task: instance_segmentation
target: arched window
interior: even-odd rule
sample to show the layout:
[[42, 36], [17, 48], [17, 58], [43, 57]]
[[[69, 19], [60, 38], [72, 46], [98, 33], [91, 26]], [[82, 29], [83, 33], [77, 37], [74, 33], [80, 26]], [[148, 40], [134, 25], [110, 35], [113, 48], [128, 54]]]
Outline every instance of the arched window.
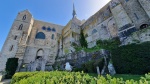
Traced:
[[54, 35], [53, 33], [51, 39], [54, 39]]
[[56, 32], [55, 28], [53, 28], [52, 31], [55, 32]]
[[38, 39], [45, 39], [45, 34], [43, 32], [39, 32], [37, 33], [35, 38]]
[[44, 26], [41, 28], [44, 30], [46, 30], [46, 27]]
[[23, 24], [21, 24], [18, 29], [18, 30], [22, 30], [23, 26]]
[[49, 27], [48, 26], [47, 31], [51, 31], [51, 28]]
[[22, 20], [26, 20], [26, 15], [24, 15], [22, 19]]
[[92, 34], [98, 33], [97, 32], [97, 30], [95, 28], [92, 32]]

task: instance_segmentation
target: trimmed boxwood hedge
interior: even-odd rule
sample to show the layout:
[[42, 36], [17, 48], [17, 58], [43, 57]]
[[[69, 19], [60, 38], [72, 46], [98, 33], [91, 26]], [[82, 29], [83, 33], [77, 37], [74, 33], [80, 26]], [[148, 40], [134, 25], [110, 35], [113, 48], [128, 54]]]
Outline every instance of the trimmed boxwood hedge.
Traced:
[[20, 73], [15, 73], [15, 74], [12, 79], [14, 79], [10, 82], [13, 84], [16, 82], [21, 81], [19, 80], [25, 79], [34, 75], [38, 73], [39, 72], [31, 72], [33, 73], [29, 72], [22, 72]]
[[117, 73], [120, 74], [144, 74], [150, 72], [150, 61], [149, 63], [150, 59], [150, 42], [144, 42], [146, 43], [136, 44], [132, 44], [124, 46], [119, 47], [115, 49], [113, 49], [111, 53], [112, 53], [112, 57], [113, 63], [115, 67]]
[[124, 82], [122, 78], [114, 78], [109, 75], [105, 76], [107, 77], [100, 76], [96, 77], [90, 76], [88, 74], [81, 72], [83, 73], [79, 72], [73, 72], [57, 71], [53, 71], [49, 72], [24, 72], [16, 73], [13, 77], [11, 81], [11, 84], [149, 84], [150, 82], [150, 74], [146, 74], [144, 78], [143, 76], [139, 81], [134, 81], [133, 79], [125, 81]]

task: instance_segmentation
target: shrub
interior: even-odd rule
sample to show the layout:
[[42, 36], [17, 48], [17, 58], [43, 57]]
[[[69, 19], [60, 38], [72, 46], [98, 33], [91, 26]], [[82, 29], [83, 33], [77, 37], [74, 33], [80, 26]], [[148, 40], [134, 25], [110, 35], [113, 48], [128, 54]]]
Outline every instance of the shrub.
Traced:
[[88, 46], [88, 45], [83, 32], [83, 29], [81, 29], [80, 35], [80, 39], [79, 39], [81, 47], [84, 48], [84, 47], [87, 48]]
[[[34, 72], [26, 72], [29, 74], [27, 75], [32, 74], [32, 75], [31, 75], [27, 77], [23, 75], [22, 75], [24, 77], [21, 77], [21, 75], [20, 76], [21, 80], [18, 80], [14, 82], [11, 82], [11, 84], [149, 84], [150, 82], [150, 74], [146, 74], [145, 77], [140, 77], [142, 78], [138, 81], [134, 81], [133, 79], [125, 81], [121, 78], [114, 78], [113, 76], [113, 78], [109, 75], [105, 76], [107, 77], [100, 76], [96, 77], [90, 76], [88, 74], [81, 72], [66, 72], [62, 71], [64, 72], [56, 71], [52, 71], [50, 72], [38, 72], [38, 73], [33, 75]], [[21, 74], [26, 74], [25, 72], [23, 73], [18, 73], [13, 76], [19, 76], [17, 75]], [[11, 81], [16, 80], [15, 77], [13, 77]]]
[[98, 45], [96, 46], [102, 47], [100, 48], [111, 50], [119, 46], [121, 43], [119, 39], [120, 38], [114, 38], [110, 40], [97, 40], [96, 44]]
[[92, 60], [93, 61], [89, 61], [83, 64], [84, 71], [90, 73], [94, 73], [94, 67], [95, 69], [94, 65], [94, 61]]
[[75, 72], [79, 72], [83, 71], [83, 68], [73, 68], [74, 73]]
[[33, 73], [29, 72], [21, 72], [19, 73], [14, 73], [16, 74], [12, 77], [13, 81], [12, 79], [11, 84], [15, 84], [14, 83], [23, 79], [25, 79], [34, 75], [38, 73], [36, 72], [31, 72]]
[[95, 73], [93, 72], [97, 73], [97, 71], [96, 67], [99, 66], [100, 70], [101, 71], [104, 65], [104, 59], [102, 58], [97, 60], [92, 60], [87, 62], [83, 64], [82, 65], [82, 71], [89, 73]]
[[150, 65], [149, 67], [150, 63], [149, 61], [150, 59], [150, 42], [144, 42], [146, 43], [138, 44], [133, 44], [119, 47], [115, 49], [113, 49], [111, 53], [112, 53], [112, 57], [113, 63], [115, 67], [117, 73], [122, 74], [144, 74], [150, 72]]
[[6, 77], [5, 75], [6, 78], [10, 78], [14, 75], [18, 65], [18, 58], [9, 58], [6, 63], [6, 70], [5, 68], [6, 72]]

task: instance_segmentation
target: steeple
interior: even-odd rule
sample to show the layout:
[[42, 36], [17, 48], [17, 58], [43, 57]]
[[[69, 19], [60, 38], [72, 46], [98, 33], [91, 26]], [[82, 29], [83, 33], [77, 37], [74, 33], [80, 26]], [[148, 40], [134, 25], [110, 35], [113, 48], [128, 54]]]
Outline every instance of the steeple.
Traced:
[[74, 3], [73, 4], [73, 14], [72, 12], [73, 18], [77, 15], [76, 14]]

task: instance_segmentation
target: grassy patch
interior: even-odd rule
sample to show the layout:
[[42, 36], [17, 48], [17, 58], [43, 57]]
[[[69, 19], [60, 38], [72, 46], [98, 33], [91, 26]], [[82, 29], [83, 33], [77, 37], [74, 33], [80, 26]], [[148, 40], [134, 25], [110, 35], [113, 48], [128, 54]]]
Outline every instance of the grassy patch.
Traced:
[[85, 48], [79, 47], [75, 47], [76, 52], [83, 50], [86, 52], [95, 52], [101, 50], [99, 49], [103, 49], [97, 46], [96, 46], [92, 48]]
[[117, 74], [112, 77], [119, 78], [123, 78], [124, 81], [134, 79], [132, 80], [139, 81], [141, 77], [144, 77], [144, 75], [136, 75], [124, 74]]
[[99, 49], [103, 49], [99, 47], [94, 47], [92, 48], [88, 48], [86, 49], [85, 47], [84, 51], [87, 52], [95, 52], [101, 50]]
[[[141, 77], [144, 77], [144, 75], [137, 75], [125, 74], [117, 74], [111, 77], [115, 78], [113, 77], [118, 78], [123, 78], [124, 81], [134, 79], [132, 80], [139, 81]], [[87, 73], [91, 76], [96, 77], [99, 76], [95, 73]]]

